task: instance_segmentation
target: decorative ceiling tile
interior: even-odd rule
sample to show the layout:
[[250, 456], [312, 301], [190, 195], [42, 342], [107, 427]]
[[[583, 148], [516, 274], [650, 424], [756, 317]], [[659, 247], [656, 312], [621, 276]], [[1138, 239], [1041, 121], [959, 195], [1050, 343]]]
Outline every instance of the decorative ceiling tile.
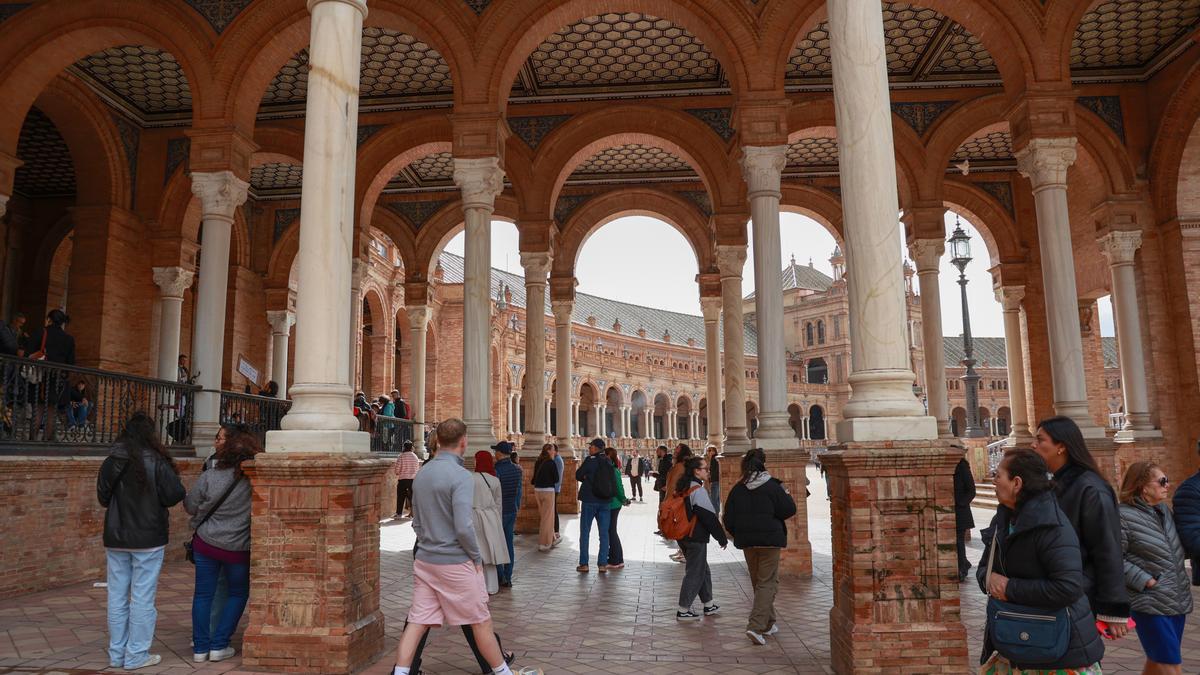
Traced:
[[424, 201], [411, 201], [389, 202], [384, 205], [405, 219], [416, 229], [420, 229], [431, 217], [452, 200], [426, 200]]
[[536, 150], [544, 138], [557, 127], [571, 117], [571, 115], [545, 115], [541, 116], [532, 116], [512, 117], [508, 118], [508, 123], [511, 130], [531, 148]]
[[732, 110], [728, 108], [706, 108], [702, 109], [686, 109], [685, 111], [702, 121], [716, 132], [723, 140], [728, 141], [733, 137], [735, 131], [732, 125]]
[[416, 174], [423, 184], [437, 183], [453, 184], [454, 164], [452, 155], [449, 151], [428, 155], [412, 162], [409, 166]]
[[1007, 181], [991, 181], [975, 183], [976, 186], [993, 196], [1011, 215], [1015, 213], [1013, 198], [1013, 193], [1011, 183]]
[[275, 210], [273, 221], [273, 243], [279, 241], [283, 234], [300, 216], [300, 208], [284, 208]]
[[1011, 136], [1008, 131], [994, 131], [984, 135], [971, 138], [965, 141], [956, 151], [952, 159], [953, 162], [960, 162], [967, 159], [986, 161], [994, 160], [999, 161], [1013, 159], [1013, 152]]
[[126, 156], [131, 188], [131, 198], [136, 201], [137, 183], [138, 154], [140, 145], [140, 134], [141, 130], [139, 126], [114, 110], [110, 110], [110, 115], [116, 127]]
[[357, 128], [357, 145], [360, 146], [375, 134], [384, 129], [387, 125], [359, 125]]
[[893, 112], [903, 119], [920, 135], [924, 135], [925, 131], [945, 112], [955, 105], [956, 101], [934, 101], [932, 102], [892, 102], [891, 107]]
[[184, 0], [208, 21], [219, 35], [231, 23], [241, 11], [250, 4], [253, 0]]
[[576, 168], [572, 175], [577, 178], [583, 175], [616, 174], [671, 173], [691, 174], [695, 173], [690, 164], [663, 148], [640, 144], [630, 144], [606, 149], [594, 155]]
[[1142, 69], [1149, 65], [1194, 30], [1200, 22], [1200, 4], [1194, 0], [1105, 0], [1093, 8], [1083, 16], [1075, 31], [1070, 54], [1072, 70]]
[[711, 200], [706, 190], [691, 190], [687, 191], [681, 191], [680, 194], [696, 205], [705, 216], [711, 216], [713, 212], [712, 207]]
[[[884, 3], [883, 14], [889, 74], [896, 76], [911, 76], [935, 38], [946, 26], [953, 30], [952, 22], [944, 16], [933, 10], [898, 2]], [[810, 78], [829, 78], [831, 74], [831, 61], [829, 45], [829, 32], [827, 22], [822, 22], [799, 41], [793, 49], [789, 57], [786, 77], [790, 80]]]
[[984, 73], [994, 74], [998, 72], [994, 59], [979, 39], [956, 22], [952, 27], [950, 35], [932, 71], [935, 74]]
[[1091, 111], [1101, 118], [1117, 135], [1121, 141], [1125, 142], [1125, 133], [1120, 96], [1083, 96], [1076, 99], [1078, 104]]
[[595, 193], [587, 194], [574, 194], [566, 195], [560, 194], [556, 203], [554, 215], [556, 221], [562, 226], [569, 217], [577, 208], [590, 199], [595, 196]]
[[255, 192], [278, 191], [299, 191], [302, 186], [302, 166], [289, 163], [268, 163], [251, 168], [250, 183]]
[[478, 15], [481, 15], [491, 3], [491, 0], [464, 0], [469, 7]]
[[789, 145], [786, 154], [788, 167], [837, 167], [839, 159], [837, 139], [828, 137], [801, 139]]
[[111, 94], [142, 114], [182, 112], [191, 109], [192, 103], [189, 85], [184, 73], [174, 56], [167, 52], [151, 47], [136, 45], [126, 45], [110, 48], [87, 56], [74, 63], [75, 67]]
[[182, 165], [186, 172], [190, 151], [190, 139], [186, 137], [175, 138], [169, 139], [167, 143], [167, 154], [164, 175], [164, 185], [169, 181], [178, 167]]
[[24, 121], [18, 140], [17, 157], [24, 163], [16, 169], [13, 188], [14, 192], [30, 197], [57, 196], [70, 196], [76, 193], [75, 169], [68, 147], [52, 121], [36, 107], [31, 107]]
[[33, 3], [14, 3], [10, 4], [0, 5], [0, 22], [2, 22], [13, 16], [22, 10], [30, 6]]

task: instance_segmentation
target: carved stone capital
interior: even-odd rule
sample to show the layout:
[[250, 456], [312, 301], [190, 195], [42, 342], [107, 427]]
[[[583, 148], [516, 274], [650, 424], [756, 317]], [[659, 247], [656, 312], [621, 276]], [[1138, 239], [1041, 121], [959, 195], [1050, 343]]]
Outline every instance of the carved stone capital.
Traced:
[[559, 326], [570, 323], [574, 306], [574, 301], [556, 300], [551, 303], [552, 309], [555, 319], [555, 324]]
[[1005, 312], [1019, 311], [1021, 304], [1025, 295], [1024, 287], [1020, 286], [1001, 286], [995, 288], [995, 296], [998, 302], [1000, 302]]
[[248, 194], [248, 183], [238, 178], [230, 170], [205, 173], [195, 172], [191, 173], [192, 183], [192, 192], [201, 202], [202, 218], [221, 218], [232, 221], [236, 208], [246, 201]]
[[910, 256], [916, 264], [918, 273], [939, 272], [940, 260], [945, 251], [945, 242], [940, 238], [914, 239], [909, 245]]
[[758, 193], [780, 194], [781, 175], [786, 163], [787, 145], [765, 147], [759, 146], [743, 146], [741, 158], [742, 173], [751, 197]]
[[426, 305], [405, 306], [405, 311], [409, 321], [410, 329], [417, 328], [422, 332], [426, 330], [432, 313], [431, 308]]
[[520, 260], [525, 272], [526, 285], [534, 284], [545, 285], [552, 263], [552, 257], [550, 253], [546, 252], [520, 252]]
[[159, 287], [162, 297], [182, 299], [185, 290], [191, 286], [195, 276], [193, 271], [177, 266], [168, 267], [153, 267], [153, 282]]
[[1140, 231], [1119, 230], [1108, 233], [1097, 240], [1103, 254], [1111, 266], [1128, 265], [1133, 264], [1136, 252], [1142, 243], [1142, 235]]
[[1030, 180], [1035, 191], [1043, 188], [1055, 186], [1065, 186], [1068, 168], [1073, 164], [1077, 156], [1075, 137], [1061, 137], [1057, 138], [1032, 138], [1025, 147], [1015, 153], [1019, 172]]
[[266, 317], [274, 335], [287, 335], [294, 324], [296, 319], [294, 312], [287, 310], [271, 310], [266, 312]]
[[717, 263], [722, 279], [735, 277], [740, 279], [744, 268], [747, 255], [746, 247], [742, 245], [719, 245], [716, 247]]
[[719, 297], [701, 297], [700, 302], [702, 313], [705, 323], [714, 323], [720, 320], [722, 305], [722, 299]]
[[502, 192], [504, 172], [499, 165], [499, 157], [485, 157], [483, 158], [454, 158], [454, 181], [461, 191], [464, 208], [481, 207], [490, 209], [494, 207], [494, 198]]

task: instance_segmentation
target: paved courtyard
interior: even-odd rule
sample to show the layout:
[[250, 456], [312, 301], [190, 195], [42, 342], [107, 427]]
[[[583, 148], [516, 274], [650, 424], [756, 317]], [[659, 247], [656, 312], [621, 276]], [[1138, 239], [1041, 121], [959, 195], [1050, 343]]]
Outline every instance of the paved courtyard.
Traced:
[[[816, 470], [810, 470], [813, 496], [808, 501], [815, 568], [813, 579], [783, 583], [778, 600], [780, 633], [764, 647], [752, 645], [743, 634], [752, 594], [739, 551], [710, 550], [716, 600], [722, 607], [720, 616], [686, 624], [676, 623], [673, 612], [684, 567], [667, 558], [673, 550], [653, 535], [656, 500], [622, 510], [620, 526], [628, 566], [617, 573], [583, 575], [575, 573], [579, 534], [573, 517], [563, 519], [564, 543], [550, 553], [537, 553], [535, 536], [518, 536], [514, 587], [492, 597], [493, 616], [506, 648], [517, 652], [516, 667], [538, 666], [548, 673], [830, 673], [828, 614], [832, 601], [829, 515], [823, 482]], [[0, 673], [80, 673], [105, 672], [105, 591], [88, 582], [34, 595], [0, 601]], [[192, 664], [190, 656], [191, 567], [184, 562], [166, 566], [158, 592], [159, 619], [154, 652], [163, 654], [163, 664], [145, 673], [237, 673], [241, 664], [238, 658], [216, 664]], [[409, 604], [413, 533], [407, 522], [387, 522], [382, 526], [382, 602], [390, 645], [395, 646]], [[442, 629], [433, 633], [422, 670], [433, 674], [478, 672], [460, 632]], [[1143, 662], [1136, 638], [1111, 643], [1104, 664], [1105, 673], [1139, 673]], [[972, 655], [979, 652], [984, 600], [976, 588], [964, 584], [963, 614], [971, 639]], [[1194, 628], [1185, 642], [1185, 671], [1192, 672], [1200, 661], [1200, 636]], [[394, 656], [389, 651], [368, 673], [379, 675], [389, 673]], [[977, 536], [972, 543], [972, 558], [977, 560], [982, 549]], [[984, 526], [991, 513], [976, 511], [977, 523]]]

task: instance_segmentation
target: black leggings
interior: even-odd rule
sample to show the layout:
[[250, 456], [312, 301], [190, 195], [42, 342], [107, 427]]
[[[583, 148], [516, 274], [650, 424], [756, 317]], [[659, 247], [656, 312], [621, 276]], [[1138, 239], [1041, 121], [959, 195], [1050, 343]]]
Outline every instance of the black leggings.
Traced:
[[[486, 660], [478, 649], [471, 626], [463, 625], [461, 629], [483, 675], [489, 675], [494, 672], [492, 665], [487, 664]], [[420, 673], [422, 656], [430, 631], [426, 629], [417, 648], [410, 666], [410, 673]], [[494, 633], [502, 655], [505, 653], [499, 635]], [[407, 618], [405, 624], [407, 627]]]
[[641, 474], [636, 476], [630, 476], [631, 488], [631, 498], [644, 498], [644, 494], [642, 484], [642, 478]]

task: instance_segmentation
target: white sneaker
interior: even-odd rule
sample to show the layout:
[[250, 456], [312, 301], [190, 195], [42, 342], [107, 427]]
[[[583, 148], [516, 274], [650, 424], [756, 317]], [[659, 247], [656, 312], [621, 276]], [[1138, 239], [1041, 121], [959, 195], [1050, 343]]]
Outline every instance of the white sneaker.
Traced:
[[197, 663], [207, 662], [209, 656], [209, 652], [201, 652], [199, 653], [193, 653], [193, 661]]
[[213, 650], [209, 652], [209, 660], [212, 662], [222, 661], [233, 657], [236, 651], [234, 647], [228, 647], [221, 650]]
[[777, 624], [774, 624], [762, 635], [767, 636], [772, 636], [778, 633], [779, 629]]
[[766, 645], [766, 639], [764, 635], [750, 630], [745, 630], [746, 634], [753, 643], [760, 646]]
[[141, 664], [134, 666], [126, 666], [125, 671], [131, 671], [146, 667], [157, 665], [162, 661], [162, 656], [155, 654], [150, 654]]
[[551, 550], [552, 546], [553, 545], [538, 545], [538, 548], [539, 552], [545, 552]]

